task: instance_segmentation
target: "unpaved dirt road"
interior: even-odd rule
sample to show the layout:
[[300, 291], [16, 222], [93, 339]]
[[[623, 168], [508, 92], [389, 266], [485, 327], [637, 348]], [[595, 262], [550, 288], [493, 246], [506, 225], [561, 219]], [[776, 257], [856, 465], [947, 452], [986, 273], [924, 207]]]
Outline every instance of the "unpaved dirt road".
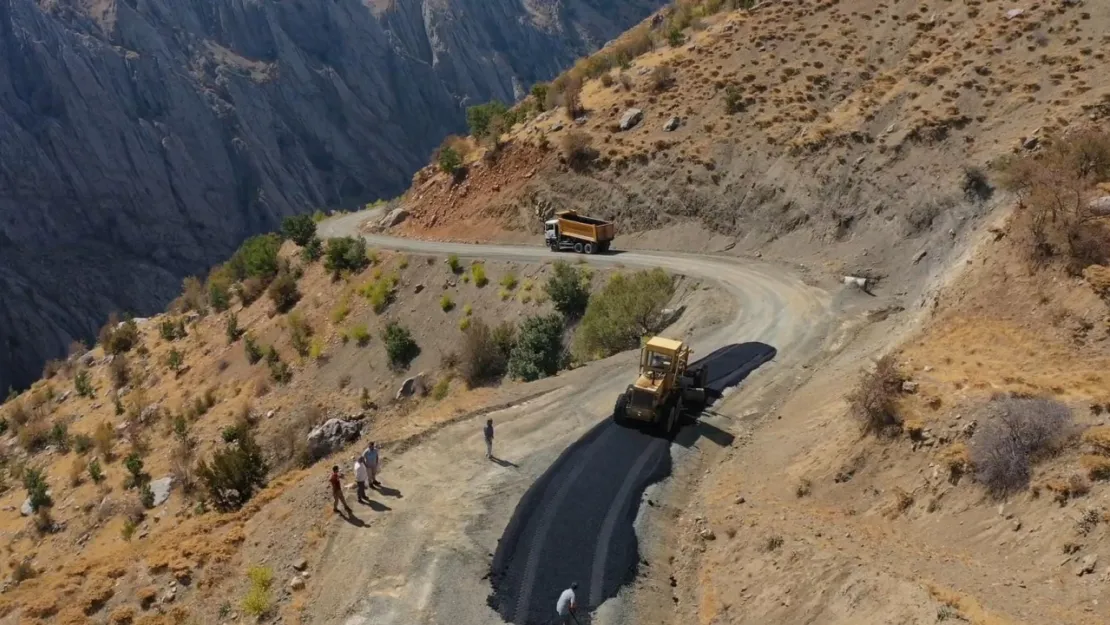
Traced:
[[[390, 496], [376, 496], [377, 506], [356, 511], [360, 521], [346, 524], [329, 538], [320, 573], [313, 581], [307, 604], [311, 622], [351, 625], [546, 623], [561, 589], [578, 580], [580, 603], [593, 609], [610, 597], [635, 573], [637, 550], [632, 525], [644, 486], [670, 472], [672, 444], [698, 450], [697, 438], [704, 437], [707, 445], [728, 445], [729, 434], [708, 415], [698, 427], [686, 427], [673, 442], [607, 423], [615, 399], [633, 377], [636, 356], [625, 353], [567, 373], [546, 384], [549, 392], [508, 409], [454, 422], [396, 458], [387, 458], [382, 478]], [[415, 253], [530, 262], [583, 259], [590, 264], [635, 268], [656, 267], [716, 284], [734, 300], [733, 315], [688, 337], [696, 353], [706, 355], [726, 346], [760, 346], [734, 362], [739, 378], [762, 365], [738, 391], [771, 382], [819, 352], [833, 316], [828, 296], [783, 269], [718, 257], [636, 252], [587, 257], [553, 253], [541, 247], [454, 244], [365, 236], [369, 245]], [[321, 236], [351, 236], [368, 213], [346, 215], [319, 224]], [[485, 460], [481, 429], [486, 418], [495, 419], [497, 462]], [[500, 564], [497, 594], [492, 594], [490, 575], [495, 550]], [[696, 327], [701, 310], [686, 310], [684, 322]], [[720, 386], [735, 382], [722, 375]], [[727, 400], [717, 408], [727, 414]]]

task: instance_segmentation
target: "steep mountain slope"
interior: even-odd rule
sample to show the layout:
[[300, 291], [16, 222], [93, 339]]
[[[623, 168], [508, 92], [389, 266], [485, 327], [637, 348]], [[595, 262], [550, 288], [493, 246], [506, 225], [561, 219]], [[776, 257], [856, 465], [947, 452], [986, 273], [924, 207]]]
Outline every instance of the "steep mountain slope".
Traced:
[[89, 336], [111, 309], [150, 312], [172, 297], [180, 278], [226, 256], [246, 235], [272, 228], [281, 216], [318, 206], [349, 205], [400, 191], [436, 141], [462, 125], [461, 105], [493, 98], [511, 100], [534, 81], [546, 78], [662, 4], [657, 0], [574, 0], [558, 3], [512, 0], [398, 0], [366, 4], [355, 0], [267, 2], [233, 0], [174, 2], [136, 0], [4, 0], [0, 5], [0, 312], [0, 388], [28, 383], [45, 357], [60, 355], [71, 340]]

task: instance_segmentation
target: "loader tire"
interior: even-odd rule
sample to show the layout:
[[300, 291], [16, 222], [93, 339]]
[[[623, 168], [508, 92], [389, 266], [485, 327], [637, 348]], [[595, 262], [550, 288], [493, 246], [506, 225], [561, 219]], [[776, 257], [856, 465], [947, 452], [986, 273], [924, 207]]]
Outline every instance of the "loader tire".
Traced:
[[616, 401], [613, 412], [613, 421], [618, 425], [622, 425], [626, 423], [627, 411], [627, 407], [629, 399], [629, 394], [626, 392], [619, 395]]

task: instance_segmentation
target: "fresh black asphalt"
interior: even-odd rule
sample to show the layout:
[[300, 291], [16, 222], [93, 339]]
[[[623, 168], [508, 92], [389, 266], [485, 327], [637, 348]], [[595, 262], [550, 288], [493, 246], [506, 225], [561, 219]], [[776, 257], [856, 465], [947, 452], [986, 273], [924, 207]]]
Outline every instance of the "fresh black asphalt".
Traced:
[[[492, 591], [488, 602], [506, 621], [520, 625], [547, 625], [554, 622], [556, 598], [573, 582], [578, 582], [579, 623], [588, 623], [590, 612], [636, 577], [640, 560], [633, 523], [645, 488], [671, 474], [670, 441], [649, 428], [620, 427], [608, 417], [565, 450], [522, 497], [499, 542], [490, 570]], [[707, 366], [711, 402], [727, 388], [739, 383], [752, 371], [775, 356], [775, 348], [761, 343], [745, 343], [726, 346], [695, 362]], [[692, 431], [724, 446], [731, 443], [732, 436], [700, 422]], [[678, 434], [681, 440], [690, 430]]]

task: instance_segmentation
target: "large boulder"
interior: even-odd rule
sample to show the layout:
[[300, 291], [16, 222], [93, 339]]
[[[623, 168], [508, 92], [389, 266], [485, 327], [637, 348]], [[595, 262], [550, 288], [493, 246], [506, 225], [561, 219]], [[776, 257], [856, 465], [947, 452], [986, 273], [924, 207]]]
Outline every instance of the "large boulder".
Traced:
[[396, 394], [396, 399], [417, 394], [424, 395], [427, 393], [426, 374], [422, 372], [405, 380], [402, 385], [398, 390]]
[[384, 216], [380, 223], [382, 228], [391, 228], [403, 222], [410, 214], [404, 209], [399, 207], [394, 209]]
[[1104, 196], [1094, 199], [1088, 204], [1093, 213], [1099, 216], [1110, 216], [1110, 196]]
[[636, 108], [629, 108], [622, 115], [619, 124], [620, 130], [625, 131], [634, 127], [642, 121], [643, 117], [643, 110]]
[[307, 436], [308, 450], [314, 460], [328, 455], [348, 444], [357, 440], [361, 436], [362, 421], [349, 421], [333, 418], [312, 430]]
[[167, 501], [174, 481], [172, 476], [168, 476], [163, 478], [151, 481], [149, 484], [154, 496], [153, 505], [158, 507]]

